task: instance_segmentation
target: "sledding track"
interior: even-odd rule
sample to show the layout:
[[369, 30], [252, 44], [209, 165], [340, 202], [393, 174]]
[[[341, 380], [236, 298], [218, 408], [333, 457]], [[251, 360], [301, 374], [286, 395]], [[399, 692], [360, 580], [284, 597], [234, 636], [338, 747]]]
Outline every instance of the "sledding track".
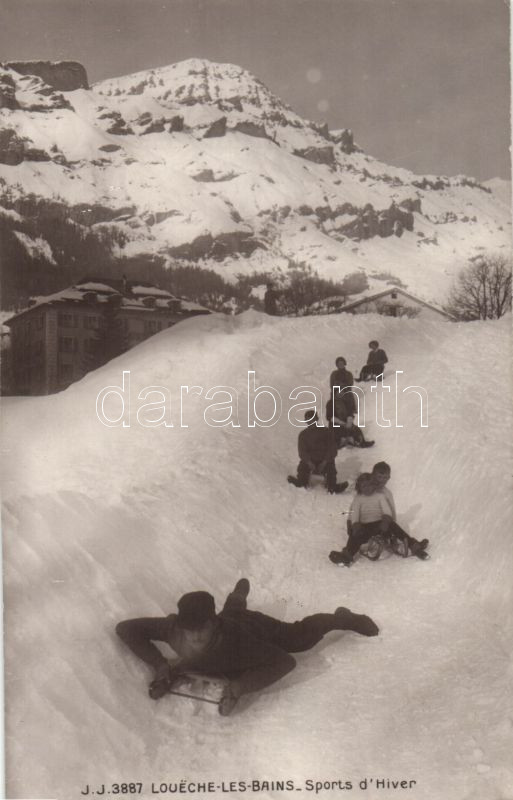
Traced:
[[[509, 374], [488, 383], [491, 365], [503, 363], [508, 350], [509, 320], [461, 325], [370, 317], [327, 317], [287, 320], [249, 313], [237, 318], [198, 318], [155, 337], [55, 397], [5, 401], [3, 422], [4, 550], [6, 624], [7, 763], [31, 762], [30, 774], [18, 768], [8, 784], [8, 796], [74, 798], [86, 784], [142, 780], [150, 797], [151, 781], [210, 780], [305, 780], [416, 779], [412, 800], [504, 800], [513, 796], [511, 761], [513, 710], [508, 704], [511, 638], [511, 424]], [[226, 720], [192, 702], [167, 698], [153, 705], [146, 695], [147, 670], [125, 651], [112, 632], [118, 619], [169, 613], [180, 593], [196, 587], [211, 590], [219, 604], [240, 575], [250, 577], [252, 607], [289, 620], [340, 605], [371, 614], [382, 630], [376, 639], [333, 633], [315, 650], [298, 657], [298, 668], [266, 692], [243, 701], [241, 712]], [[430, 561], [392, 558], [374, 564], [362, 559], [350, 569], [333, 567], [326, 556], [340, 541], [352, 493], [331, 498], [318, 486], [307, 492], [290, 487], [284, 478], [296, 466], [296, 431], [286, 420], [289, 391], [299, 385], [325, 388], [336, 355], [344, 355], [353, 371], [360, 367], [370, 337], [380, 339], [390, 356], [390, 370], [403, 369], [406, 385], [422, 385], [429, 393], [429, 428], [420, 428], [418, 397], [406, 395], [400, 409], [403, 428], [367, 426], [375, 448], [339, 452], [339, 480], [351, 480], [378, 460], [389, 461], [399, 519], [415, 536], [430, 538]], [[179, 386], [232, 386], [243, 396], [249, 370], [255, 370], [259, 382], [277, 387], [284, 400], [284, 419], [271, 429], [247, 429], [245, 399], [240, 401], [240, 429], [210, 428], [202, 421], [203, 399], [189, 397], [186, 429], [179, 428]], [[105, 428], [95, 419], [95, 397], [103, 386], [120, 384], [122, 369], [131, 371], [134, 399], [144, 386], [163, 385], [171, 389], [173, 428]], [[372, 784], [364, 795], [372, 800], [389, 796]], [[385, 401], [385, 416], [394, 419], [392, 391]], [[266, 790], [259, 797], [285, 796]]]

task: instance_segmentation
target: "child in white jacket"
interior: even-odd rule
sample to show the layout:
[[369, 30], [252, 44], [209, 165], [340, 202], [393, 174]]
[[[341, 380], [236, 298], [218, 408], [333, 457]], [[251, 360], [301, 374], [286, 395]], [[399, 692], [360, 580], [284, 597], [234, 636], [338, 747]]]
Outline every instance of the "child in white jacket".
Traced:
[[395, 521], [395, 505], [390, 491], [385, 488], [386, 479], [381, 487], [372, 473], [361, 473], [356, 482], [356, 495], [349, 511], [348, 530], [348, 540], [342, 552], [332, 551], [329, 557], [332, 562], [349, 566], [362, 544], [368, 542], [371, 537], [379, 534], [392, 535], [399, 539], [407, 542], [413, 554], [422, 559], [428, 558], [425, 549], [429, 541], [419, 542], [408, 535]]

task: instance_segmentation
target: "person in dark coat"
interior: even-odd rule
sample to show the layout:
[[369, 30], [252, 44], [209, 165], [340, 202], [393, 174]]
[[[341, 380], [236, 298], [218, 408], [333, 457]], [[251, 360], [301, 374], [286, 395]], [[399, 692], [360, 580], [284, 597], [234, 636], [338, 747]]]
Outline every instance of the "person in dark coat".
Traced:
[[335, 394], [335, 399], [331, 398], [326, 405], [326, 417], [333, 432], [338, 449], [348, 445], [362, 448], [374, 446], [374, 441], [366, 441], [362, 429], [355, 425], [353, 415], [350, 409], [350, 403], [348, 403], [348, 395]]
[[334, 392], [334, 387], [338, 387], [338, 393], [344, 396], [347, 405], [351, 414], [356, 413], [356, 402], [354, 394], [349, 390], [354, 384], [353, 375], [347, 368], [347, 363], [345, 357], [338, 356], [335, 363], [336, 369], [330, 374], [330, 385], [331, 395], [333, 398]]
[[358, 381], [365, 381], [374, 378], [383, 374], [386, 362], [388, 364], [388, 359], [385, 351], [379, 348], [379, 342], [373, 339], [368, 345], [370, 349], [368, 356], [366, 365], [363, 366], [359, 376]]
[[[193, 671], [228, 678], [228, 683], [219, 704], [219, 713], [225, 716], [231, 713], [241, 695], [261, 690], [280, 679], [297, 666], [292, 654], [312, 649], [328, 632], [347, 630], [374, 637], [380, 630], [367, 615], [358, 615], [343, 607], [337, 608], [335, 612], [314, 614], [294, 623], [283, 622], [247, 608], [247, 598], [250, 588], [248, 579], [242, 578], [226, 600], [222, 612], [217, 616], [213, 596], [206, 591], [193, 591], [182, 596], [178, 603], [178, 613], [166, 617], [133, 619], [121, 622], [116, 626], [116, 633], [135, 655], [154, 669], [154, 678], [149, 689], [150, 696], [155, 700], [167, 693], [181, 673]], [[164, 642], [172, 647], [179, 659], [170, 663], [154, 642]]]
[[319, 418], [314, 410], [307, 410], [304, 417], [307, 426], [298, 436], [298, 453], [300, 461], [297, 470], [297, 477], [289, 475], [287, 481], [297, 487], [308, 488], [311, 473], [325, 475], [327, 491], [331, 494], [343, 492], [349, 486], [347, 482], [337, 483], [337, 476], [335, 462], [338, 448], [332, 428], [317, 425]]
[[267, 314], [272, 315], [278, 315], [278, 307], [277, 303], [279, 294], [274, 288], [273, 282], [269, 282], [264, 296], [264, 309]]

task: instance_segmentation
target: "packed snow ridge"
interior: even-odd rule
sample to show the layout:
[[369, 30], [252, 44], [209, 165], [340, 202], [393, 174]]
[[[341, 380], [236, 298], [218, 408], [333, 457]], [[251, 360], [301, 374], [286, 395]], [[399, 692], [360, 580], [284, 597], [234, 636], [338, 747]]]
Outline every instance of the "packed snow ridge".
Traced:
[[[507, 372], [499, 370], [494, 381], [477, 380], [503, 361], [509, 347], [511, 319], [463, 324], [401, 319], [372, 315], [283, 319], [250, 312], [234, 317], [215, 315], [193, 319], [160, 333], [54, 397], [6, 398], [3, 405], [4, 568], [8, 797], [75, 798], [88, 785], [95, 790], [122, 780], [143, 782], [143, 799], [154, 797], [150, 786], [188, 781], [293, 780], [300, 789], [309, 780], [373, 781], [363, 793], [357, 788], [342, 795], [380, 800], [398, 795], [376, 785], [376, 779], [417, 781], [404, 796], [416, 800], [502, 800], [513, 796], [512, 752], [513, 712], [510, 701], [512, 618], [511, 398]], [[330, 634], [317, 649], [298, 655], [296, 669], [280, 682], [252, 696], [227, 720], [204, 704], [168, 696], [154, 703], [146, 692], [153, 673], [126, 650], [114, 633], [119, 620], [172, 613], [181, 594], [198, 588], [212, 592], [219, 607], [240, 576], [251, 579], [250, 607], [289, 621], [342, 605], [373, 617], [381, 634], [371, 640], [350, 633]], [[425, 387], [429, 397], [429, 426], [421, 428], [418, 395], [400, 397], [399, 426], [379, 427], [372, 412], [375, 395], [364, 383], [368, 414], [365, 436], [377, 442], [371, 449], [340, 449], [336, 462], [339, 479], [351, 484], [344, 494], [329, 496], [321, 483], [302, 491], [286, 483], [297, 464], [297, 429], [288, 422], [289, 394], [294, 387], [320, 387], [327, 401], [329, 374], [342, 353], [354, 373], [365, 360], [368, 340], [376, 336], [390, 358], [385, 375], [383, 417], [395, 421], [394, 372], [402, 369], [401, 384]], [[341, 547], [357, 475], [382, 459], [390, 463], [399, 523], [417, 538], [430, 538], [430, 561], [392, 556], [374, 563], [362, 558], [349, 569], [334, 567], [327, 553]], [[254, 370], [258, 386], [273, 386], [283, 398], [282, 418], [270, 428], [247, 428], [247, 370]], [[121, 386], [123, 371], [130, 372], [130, 427], [104, 427], [96, 417], [96, 397], [106, 386]], [[240, 428], [207, 426], [202, 416], [207, 405], [227, 397], [204, 398], [209, 387], [231, 387], [239, 393]], [[137, 420], [139, 391], [152, 386], [166, 387], [172, 427], [142, 427]], [[187, 394], [180, 422], [181, 386], [203, 386], [203, 395]], [[267, 789], [253, 794], [261, 800], [275, 800], [283, 794]], [[475, 428], [485, 409], [494, 410], [486, 425]], [[250, 796], [216, 790], [211, 798]], [[326, 791], [316, 796], [329, 800], [337, 793]], [[264, 399], [258, 416], [267, 417]]]

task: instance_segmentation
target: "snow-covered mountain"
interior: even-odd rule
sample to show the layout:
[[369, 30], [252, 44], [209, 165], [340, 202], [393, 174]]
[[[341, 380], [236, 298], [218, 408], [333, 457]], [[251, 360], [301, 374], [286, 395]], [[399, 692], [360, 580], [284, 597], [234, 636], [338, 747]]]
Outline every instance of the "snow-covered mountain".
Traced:
[[155, 264], [168, 268], [179, 262], [209, 267], [230, 278], [239, 273], [285, 270], [290, 260], [308, 262], [322, 276], [339, 280], [358, 269], [379, 277], [392, 273], [412, 291], [428, 300], [443, 301], [455, 273], [473, 256], [488, 251], [509, 253], [511, 229], [507, 190], [493, 181], [486, 185], [468, 177], [423, 176], [381, 163], [355, 145], [350, 129], [335, 130], [301, 118], [249, 72], [234, 65], [191, 59], [177, 64], [103, 81], [90, 88], [80, 64], [33, 62], [6, 64], [0, 69], [0, 224], [9, 266], [8, 290], [15, 296], [20, 268], [30, 284], [35, 264], [55, 284], [93, 267], [121, 271], [130, 265]]

